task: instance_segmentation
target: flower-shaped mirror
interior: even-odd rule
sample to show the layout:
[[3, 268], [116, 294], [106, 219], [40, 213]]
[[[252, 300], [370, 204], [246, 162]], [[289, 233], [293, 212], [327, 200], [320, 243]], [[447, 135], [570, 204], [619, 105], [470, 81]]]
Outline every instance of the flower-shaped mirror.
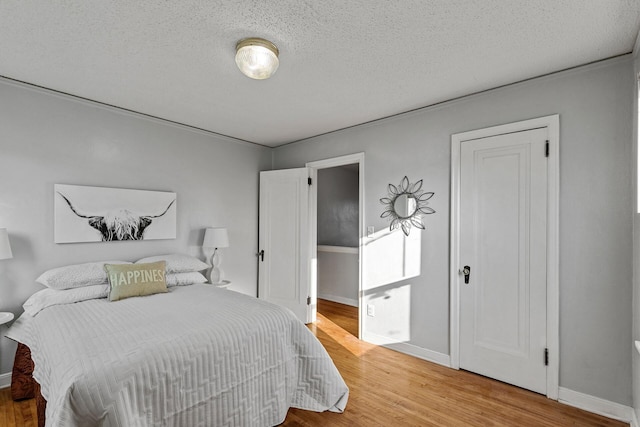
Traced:
[[389, 197], [380, 198], [380, 202], [386, 206], [385, 211], [381, 214], [381, 218], [388, 218], [391, 220], [390, 227], [390, 231], [400, 227], [406, 236], [410, 234], [411, 225], [421, 229], [425, 229], [420, 214], [432, 214], [436, 211], [428, 206], [428, 200], [435, 194], [432, 192], [426, 192], [422, 191], [423, 179], [411, 184], [406, 175], [402, 180], [399, 187], [389, 183], [388, 188]]

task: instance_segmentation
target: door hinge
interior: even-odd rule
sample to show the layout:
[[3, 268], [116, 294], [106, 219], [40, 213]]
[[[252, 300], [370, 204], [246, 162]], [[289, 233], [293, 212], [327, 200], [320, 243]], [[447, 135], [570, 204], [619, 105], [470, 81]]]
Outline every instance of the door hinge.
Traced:
[[550, 149], [549, 141], [547, 139], [545, 147], [545, 157], [549, 157], [549, 153]]
[[312, 178], [310, 177], [308, 177], [308, 185], [312, 185]]
[[311, 298], [309, 297], [307, 297], [307, 305], [311, 305]]
[[548, 348], [545, 348], [544, 353], [544, 365], [547, 366], [549, 365], [549, 352]]

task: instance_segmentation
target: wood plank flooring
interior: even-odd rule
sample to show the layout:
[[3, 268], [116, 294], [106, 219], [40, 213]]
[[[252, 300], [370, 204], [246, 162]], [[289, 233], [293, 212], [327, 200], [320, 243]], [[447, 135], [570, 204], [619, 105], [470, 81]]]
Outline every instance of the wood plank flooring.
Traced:
[[310, 327], [326, 348], [350, 389], [349, 401], [344, 414], [316, 413], [294, 409], [290, 410], [283, 426], [510, 426], [626, 426], [627, 424], [589, 413], [548, 399], [544, 396], [464, 371], [457, 371], [384, 348], [364, 343], [356, 338], [358, 321], [356, 308], [319, 299], [318, 306], [318, 321]]
[[[291, 409], [282, 425], [290, 427], [303, 426], [422, 426], [502, 426], [509, 427], [540, 426], [544, 427], [575, 426], [619, 427], [627, 424], [596, 415], [550, 400], [543, 396], [467, 372], [450, 369], [387, 349], [362, 342], [356, 338], [358, 325], [357, 309], [320, 299], [318, 321], [310, 327], [330, 354], [350, 389], [350, 397], [344, 414], [320, 413]], [[33, 427], [37, 425], [35, 400], [12, 402], [9, 389], [2, 389], [0, 393], [0, 427]]]
[[32, 399], [19, 402], [14, 402], [11, 398], [10, 388], [6, 388], [1, 390], [0, 391], [0, 426], [5, 427], [37, 427], [37, 413], [35, 399]]

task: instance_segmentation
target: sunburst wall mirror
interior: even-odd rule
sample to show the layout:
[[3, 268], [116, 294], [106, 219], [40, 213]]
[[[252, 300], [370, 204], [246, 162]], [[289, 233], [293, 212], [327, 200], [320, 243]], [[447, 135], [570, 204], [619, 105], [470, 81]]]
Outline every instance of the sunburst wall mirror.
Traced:
[[406, 175], [401, 181], [399, 186], [388, 184], [388, 197], [381, 198], [380, 202], [385, 205], [385, 209], [381, 215], [381, 218], [387, 218], [391, 221], [389, 229], [392, 231], [397, 228], [401, 228], [405, 235], [408, 236], [412, 226], [424, 230], [421, 214], [432, 214], [436, 211], [428, 206], [428, 200], [432, 198], [434, 194], [433, 192], [426, 192], [422, 190], [423, 180], [411, 183]]

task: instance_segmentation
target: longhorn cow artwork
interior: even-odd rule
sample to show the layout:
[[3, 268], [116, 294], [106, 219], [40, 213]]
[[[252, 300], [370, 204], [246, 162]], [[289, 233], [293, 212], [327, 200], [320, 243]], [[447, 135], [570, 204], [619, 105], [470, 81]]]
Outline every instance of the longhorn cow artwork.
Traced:
[[55, 243], [136, 240], [171, 239], [176, 237], [176, 194], [167, 192], [64, 185], [55, 185]]

